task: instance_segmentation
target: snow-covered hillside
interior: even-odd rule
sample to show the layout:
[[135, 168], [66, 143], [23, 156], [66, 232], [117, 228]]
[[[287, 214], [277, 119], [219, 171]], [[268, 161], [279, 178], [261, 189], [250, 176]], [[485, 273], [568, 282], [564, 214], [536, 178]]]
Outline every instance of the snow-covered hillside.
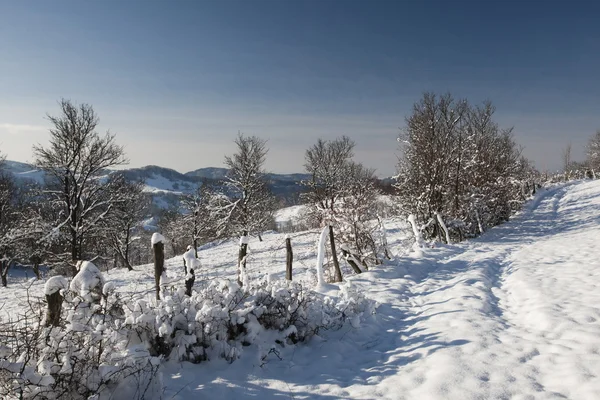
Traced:
[[[144, 191], [152, 196], [155, 205], [159, 208], [169, 208], [177, 205], [182, 194], [189, 194], [195, 192], [201, 185], [203, 181], [216, 182], [225, 177], [227, 169], [208, 167], [185, 173], [181, 173], [172, 169], [151, 165], [146, 167], [122, 169], [118, 170], [130, 181], [143, 181], [145, 185]], [[298, 194], [302, 189], [298, 184], [298, 182], [309, 177], [305, 174], [276, 174], [270, 173], [265, 175], [271, 189], [276, 196], [288, 203], [296, 202]], [[45, 179], [45, 173], [36, 169], [33, 165], [14, 161], [6, 161], [5, 166], [6, 171], [14, 176], [17, 182], [24, 184], [30, 182], [34, 182], [38, 184], [43, 184]], [[106, 174], [112, 173], [109, 169]]]
[[[218, 359], [196, 365], [185, 363], [166, 363], [162, 369], [163, 393], [156, 393], [156, 398], [170, 399], [257, 398], [450, 399], [600, 399], [600, 215], [600, 181], [574, 183], [541, 191], [528, 207], [509, 222], [491, 230], [478, 239], [453, 245], [439, 245], [416, 252], [408, 250], [412, 245], [407, 224], [398, 220], [386, 220], [388, 237], [395, 259], [359, 276], [346, 275], [354, 288], [379, 303], [376, 315], [357, 326], [346, 325], [340, 330], [322, 332], [308, 343], [282, 348], [278, 357], [261, 358], [261, 349], [251, 346], [233, 363]], [[271, 279], [283, 279], [285, 266], [284, 235], [268, 233], [262, 242], [251, 240], [248, 270], [251, 280], [268, 274]], [[217, 277], [236, 278], [237, 240], [204, 246], [198, 254], [203, 266], [197, 274], [196, 288], [201, 288]], [[135, 272], [112, 271], [105, 275], [126, 299], [152, 294], [153, 272], [150, 265], [137, 267]], [[290, 234], [295, 252], [294, 278], [313, 285], [317, 231]], [[23, 288], [30, 286], [33, 297], [40, 292], [43, 282], [10, 282], [8, 289], [0, 288], [0, 314], [4, 317], [24, 306]], [[181, 256], [167, 261], [168, 269], [176, 283], [184, 277]]]

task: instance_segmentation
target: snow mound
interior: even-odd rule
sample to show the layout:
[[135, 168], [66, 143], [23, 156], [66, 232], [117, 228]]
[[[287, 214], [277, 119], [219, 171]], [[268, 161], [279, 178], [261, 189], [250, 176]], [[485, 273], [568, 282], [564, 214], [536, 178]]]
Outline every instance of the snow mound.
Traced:
[[61, 290], [66, 289], [69, 287], [68, 281], [62, 276], [55, 276], [48, 279], [44, 286], [44, 293], [46, 296], [51, 295]]
[[161, 234], [157, 232], [154, 232], [151, 238], [151, 242], [152, 246], [153, 246], [158, 243], [162, 243], [166, 242], [166, 241], [165, 237]]
[[80, 296], [85, 297], [89, 295], [95, 288], [102, 288], [105, 282], [103, 275], [99, 269], [92, 263], [88, 261], [79, 261], [79, 271], [70, 283], [70, 290], [78, 293]]

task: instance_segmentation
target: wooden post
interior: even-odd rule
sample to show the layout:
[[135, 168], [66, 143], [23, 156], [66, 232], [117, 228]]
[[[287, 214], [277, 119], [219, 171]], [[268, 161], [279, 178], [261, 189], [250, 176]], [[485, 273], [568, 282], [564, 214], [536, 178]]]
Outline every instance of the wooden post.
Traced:
[[337, 282], [342, 282], [343, 279], [337, 255], [334, 237], [334, 230], [332, 225], [329, 225], [329, 232], [330, 244], [332, 253], [332, 257], [334, 266], [334, 281]]
[[191, 297], [192, 293], [192, 289], [195, 281], [195, 276], [194, 269], [190, 268], [190, 271], [189, 276], [186, 276], [185, 285], [186, 289], [185, 293], [186, 295]]
[[11, 261], [6, 256], [1, 259], [0, 260], [0, 275], [2, 286], [7, 287], [7, 276]]
[[345, 246], [341, 247], [342, 254], [350, 266], [351, 266], [355, 273], [359, 274], [363, 272], [356, 262], [355, 258]]
[[286, 244], [286, 279], [290, 281], [292, 280], [292, 271], [293, 253], [291, 244], [291, 240], [288, 236], [285, 240]]
[[242, 236], [240, 239], [240, 245], [238, 257], [238, 278], [237, 278], [239, 286], [243, 286], [242, 275], [242, 268], [245, 275], [247, 248], [247, 240], [248, 232], [244, 230]]
[[155, 276], [156, 298], [158, 300], [160, 300], [160, 280], [162, 275], [164, 271], [164, 245], [162, 242], [158, 242], [153, 245], [154, 257]]
[[59, 289], [50, 295], [46, 295], [46, 299], [48, 306], [46, 324], [46, 326], [58, 326], [60, 322], [61, 313], [63, 298]]

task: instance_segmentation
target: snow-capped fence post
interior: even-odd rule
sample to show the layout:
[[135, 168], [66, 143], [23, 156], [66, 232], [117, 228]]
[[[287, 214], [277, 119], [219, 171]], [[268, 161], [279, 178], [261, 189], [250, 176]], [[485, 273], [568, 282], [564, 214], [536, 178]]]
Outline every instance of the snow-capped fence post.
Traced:
[[246, 261], [247, 250], [248, 242], [248, 231], [243, 231], [242, 235], [240, 238], [240, 246], [238, 256], [238, 278], [237, 278], [239, 286], [243, 286], [243, 282], [242, 275], [245, 275]]
[[388, 246], [387, 235], [384, 223], [381, 217], [379, 215], [377, 216], [378, 220], [380, 229], [382, 245], [385, 257], [389, 260], [391, 260], [391, 258]]
[[291, 238], [289, 236], [285, 238], [286, 248], [286, 279], [290, 281], [292, 280], [292, 272], [293, 254], [291, 242]]
[[318, 253], [316, 266], [317, 274], [318, 286], [322, 286], [324, 283], [323, 270], [323, 266], [325, 254], [325, 245], [329, 228], [330, 227], [326, 226], [322, 230], [318, 244]]
[[195, 280], [195, 276], [194, 269], [190, 267], [189, 274], [186, 275], [185, 284], [186, 289], [185, 293], [188, 297], [192, 295], [192, 288], [194, 284]]
[[60, 276], [55, 276], [48, 279], [44, 287], [44, 292], [47, 304], [47, 312], [44, 326], [59, 326], [62, 308], [63, 296], [61, 290], [68, 288], [68, 282], [64, 277], [59, 275]]
[[337, 255], [335, 243], [334, 233], [334, 229], [332, 225], [329, 225], [329, 234], [332, 256], [332, 258], [334, 266], [334, 278], [335, 282], [342, 282], [343, 280], [341, 271]]
[[48, 306], [47, 313], [46, 326], [53, 326], [55, 327], [59, 325], [61, 313], [63, 298], [59, 290], [54, 293], [46, 296], [45, 295]]
[[415, 237], [415, 240], [417, 247], [423, 247], [423, 238], [420, 231], [417, 226], [415, 217], [413, 214], [409, 215], [407, 219], [411, 225], [412, 227], [413, 233]]
[[160, 285], [161, 277], [164, 271], [164, 245], [163, 241], [166, 239], [159, 233], [154, 233], [151, 239], [152, 247], [153, 245], [154, 261], [155, 282], [156, 294], [156, 299], [160, 301]]
[[441, 214], [438, 212], [436, 212], [436, 217], [440, 226], [443, 231], [445, 235], [446, 243], [449, 244], [450, 244], [450, 238], [448, 229], [442, 218]]

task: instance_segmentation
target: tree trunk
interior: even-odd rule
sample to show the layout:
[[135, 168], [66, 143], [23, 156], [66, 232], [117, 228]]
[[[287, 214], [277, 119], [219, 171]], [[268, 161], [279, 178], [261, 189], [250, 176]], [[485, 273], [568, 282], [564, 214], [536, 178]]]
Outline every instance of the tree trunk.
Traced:
[[164, 244], [161, 242], [153, 244], [154, 256], [155, 283], [156, 293], [156, 299], [160, 301], [160, 283], [161, 277], [164, 271], [165, 271], [164, 266]]
[[334, 281], [337, 282], [342, 282], [342, 275], [336, 251], [335, 243], [333, 226], [329, 224], [329, 235], [332, 254], [332, 256], [334, 267]]
[[33, 270], [37, 280], [41, 279], [40, 278], [39, 264], [35, 263], [33, 266]]
[[247, 241], [248, 232], [243, 230], [242, 238], [244, 238], [240, 240], [240, 247], [238, 257], [238, 278], [237, 278], [239, 286], [243, 286], [242, 273], [243, 272], [245, 276], [246, 263], [247, 247], [246, 239]]
[[72, 230], [71, 255], [72, 255], [71, 264], [71, 273], [73, 277], [77, 274], [77, 270], [76, 265], [78, 260], [77, 251], [77, 245], [76, 234], [74, 230]]
[[193, 243], [195, 255], [196, 258], [198, 258], [198, 250], [197, 252], [198, 244], [198, 223], [197, 216], [198, 218], [198, 213], [197, 209], [194, 213], [194, 222]]
[[77, 233], [76, 229], [74, 227], [76, 224], [77, 209], [77, 205], [74, 206], [70, 212], [69, 223], [70, 221], [70, 228], [69, 226], [71, 237], [71, 268], [72, 276], [75, 276], [77, 273], [76, 265], [80, 258]]
[[286, 279], [290, 281], [292, 280], [292, 271], [293, 255], [291, 243], [291, 239], [289, 237], [285, 239], [286, 245]]
[[46, 322], [46, 326], [58, 326], [60, 321], [63, 298], [60, 293], [60, 290], [58, 290], [54, 293], [46, 296], [46, 300], [48, 305]]
[[130, 239], [129, 241], [130, 236], [130, 232], [129, 228], [128, 228], [126, 236], [125, 247], [125, 253], [124, 260], [127, 267], [129, 271], [133, 271], [133, 269], [129, 260], [130, 246]]

